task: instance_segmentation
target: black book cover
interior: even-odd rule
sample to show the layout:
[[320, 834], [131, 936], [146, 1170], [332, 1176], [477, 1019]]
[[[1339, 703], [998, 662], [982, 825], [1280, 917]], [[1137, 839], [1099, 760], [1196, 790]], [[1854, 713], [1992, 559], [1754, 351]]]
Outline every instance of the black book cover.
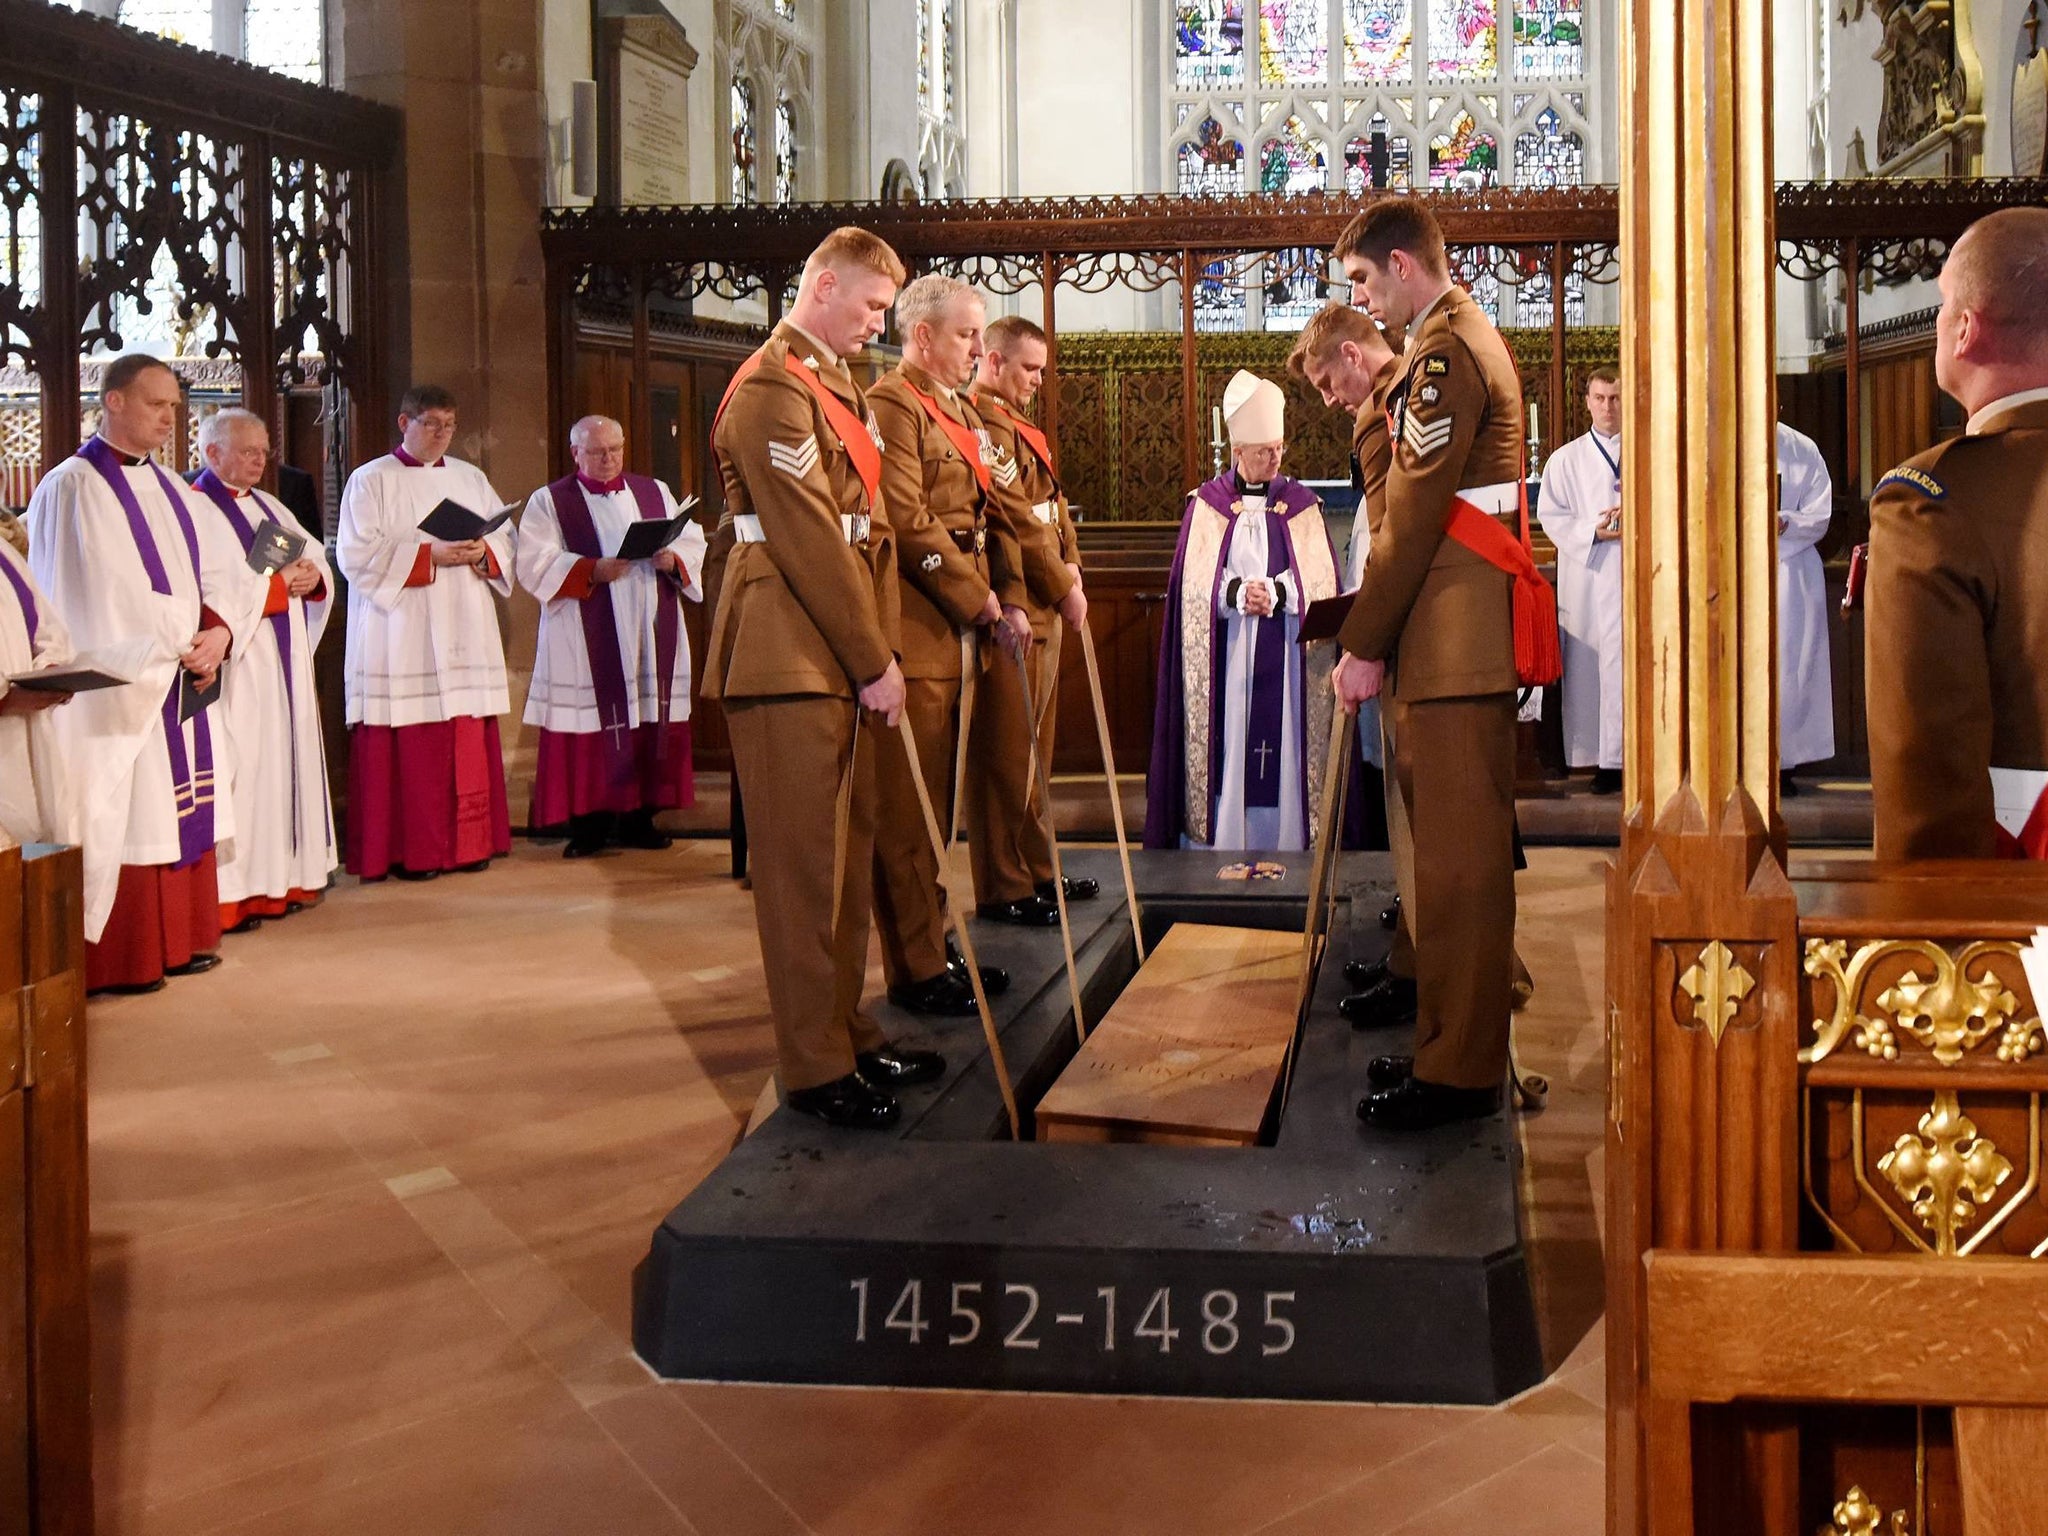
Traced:
[[225, 661], [208, 686], [200, 687], [192, 671], [180, 669], [179, 718], [181, 723], [189, 720], [219, 700], [221, 696], [226, 666]]
[[637, 521], [626, 530], [615, 558], [631, 561], [649, 560], [675, 540], [690, 521], [689, 513], [683, 512], [671, 518]]
[[80, 693], [124, 685], [129, 679], [86, 665], [73, 665], [31, 671], [11, 675], [6, 679], [10, 686], [43, 692]]
[[308, 543], [308, 537], [302, 532], [286, 528], [274, 519], [269, 519], [256, 529], [248, 556], [248, 563], [251, 569], [262, 575], [273, 575], [298, 559]]
[[444, 498], [417, 525], [420, 531], [435, 539], [451, 543], [465, 542], [484, 537], [500, 528], [508, 521], [516, 508], [509, 506], [500, 509], [495, 516], [487, 519], [460, 503]]

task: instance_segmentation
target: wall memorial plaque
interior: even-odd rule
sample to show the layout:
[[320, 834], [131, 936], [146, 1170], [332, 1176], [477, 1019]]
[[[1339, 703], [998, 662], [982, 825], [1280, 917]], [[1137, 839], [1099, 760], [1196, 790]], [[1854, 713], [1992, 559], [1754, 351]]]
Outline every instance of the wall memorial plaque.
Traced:
[[599, 0], [595, 22], [601, 129], [599, 202], [605, 206], [690, 203], [687, 84], [699, 56], [680, 25], [657, 0]]

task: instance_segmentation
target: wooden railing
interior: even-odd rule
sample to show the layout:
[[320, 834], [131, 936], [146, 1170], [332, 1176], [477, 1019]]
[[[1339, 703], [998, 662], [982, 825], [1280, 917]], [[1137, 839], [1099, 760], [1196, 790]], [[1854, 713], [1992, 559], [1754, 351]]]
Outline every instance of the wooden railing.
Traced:
[[81, 867], [77, 849], [0, 849], [0, 1530], [32, 1536], [88, 1536], [93, 1527], [91, 1455], [85, 1037]]

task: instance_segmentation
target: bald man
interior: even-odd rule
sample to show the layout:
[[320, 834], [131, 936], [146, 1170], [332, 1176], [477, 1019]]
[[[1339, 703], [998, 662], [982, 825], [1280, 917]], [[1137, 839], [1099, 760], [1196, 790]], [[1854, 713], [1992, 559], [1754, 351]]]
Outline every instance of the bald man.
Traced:
[[1969, 412], [1965, 434], [1927, 450], [1884, 476], [1872, 496], [1866, 678], [1877, 855], [1884, 858], [2048, 856], [2048, 667], [2042, 666], [2042, 636], [2048, 632], [2048, 208], [2013, 208], [1985, 216], [1958, 239], [1940, 276], [1941, 304], [1936, 323], [1936, 381]]
[[625, 473], [624, 429], [610, 417], [592, 415], [579, 420], [569, 433], [574, 472], [532, 493], [521, 521], [515, 563], [517, 578], [542, 604], [535, 665], [523, 719], [540, 730], [529, 825], [535, 830], [567, 828], [566, 858], [590, 857], [612, 844], [634, 849], [663, 850], [672, 842], [655, 824], [656, 812], [693, 804], [690, 732], [691, 664], [682, 621], [682, 601], [700, 602], [706, 536], [695, 521], [686, 523], [659, 551], [646, 558], [620, 559], [621, 544], [634, 522], [676, 518], [679, 508], [668, 487], [650, 477]]

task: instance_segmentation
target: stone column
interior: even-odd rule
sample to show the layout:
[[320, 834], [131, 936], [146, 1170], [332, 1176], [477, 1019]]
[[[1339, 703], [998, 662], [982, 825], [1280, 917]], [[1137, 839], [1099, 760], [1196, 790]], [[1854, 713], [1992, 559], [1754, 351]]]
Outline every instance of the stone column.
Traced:
[[1774, 262], [1772, 135], [1772, 7], [1768, 0], [1626, 0], [1621, 15], [1620, 101], [1631, 104], [1622, 144], [1622, 361], [1626, 410], [1627, 815], [1608, 900], [1608, 1019], [1611, 1071], [1607, 1156], [1610, 1536], [1692, 1527], [1695, 1468], [1710, 1507], [1698, 1529], [1791, 1536], [1796, 1527], [1797, 1441], [1781, 1411], [1735, 1408], [1690, 1412], [1651, 1400], [1646, 1388], [1642, 1253], [1649, 1248], [1787, 1252], [1797, 1245], [1796, 1099], [1797, 922], [1776, 802]]
[[[409, 382], [434, 381], [452, 389], [460, 403], [455, 455], [481, 465], [501, 496], [521, 500], [548, 477], [547, 315], [539, 237], [547, 144], [539, 73], [541, 10], [536, 0], [352, 0], [344, 9], [344, 89], [402, 109], [406, 120], [402, 206], [386, 209], [383, 249], [395, 301], [385, 356], [390, 360], [389, 397], [394, 403]], [[514, 823], [525, 817], [533, 748], [516, 726], [531, 673], [538, 609], [520, 592], [504, 612], [513, 714], [502, 723]], [[395, 422], [357, 446], [361, 460], [388, 449]]]

